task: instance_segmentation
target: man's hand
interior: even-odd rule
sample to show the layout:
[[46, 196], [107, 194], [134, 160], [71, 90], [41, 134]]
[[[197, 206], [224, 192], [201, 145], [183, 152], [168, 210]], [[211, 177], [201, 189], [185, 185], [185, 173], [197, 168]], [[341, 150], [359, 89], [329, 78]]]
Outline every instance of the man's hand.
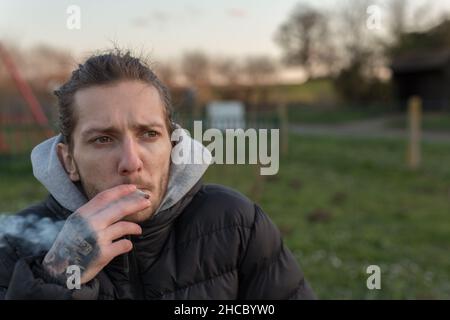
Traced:
[[121, 220], [128, 215], [138, 212], [148, 207], [151, 203], [149, 199], [133, 185], [120, 185], [100, 193], [68, 217], [63, 227], [43, 261], [44, 268], [54, 277], [64, 283], [66, 268], [70, 265], [78, 265], [82, 271], [81, 284], [86, 283], [92, 279], [115, 257], [130, 251], [133, 243], [128, 239], [116, 240], [127, 235], [138, 235], [142, 233], [142, 229], [138, 224]]

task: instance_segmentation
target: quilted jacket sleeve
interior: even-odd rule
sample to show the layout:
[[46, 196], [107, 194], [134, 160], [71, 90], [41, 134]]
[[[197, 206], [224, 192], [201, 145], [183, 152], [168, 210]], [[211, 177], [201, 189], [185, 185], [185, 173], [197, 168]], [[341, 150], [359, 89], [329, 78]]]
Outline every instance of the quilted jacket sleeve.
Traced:
[[317, 299], [309, 286], [295, 258], [291, 252], [284, 244], [277, 228], [266, 214], [255, 204], [255, 217], [244, 257], [240, 266], [239, 275], [240, 282], [239, 297], [241, 299]]
[[43, 269], [41, 265], [44, 255], [44, 253], [34, 256], [20, 257], [15, 250], [2, 236], [0, 250], [0, 300], [33, 300], [48, 299], [52, 300], [79, 299], [96, 299], [98, 295], [99, 287], [98, 281], [95, 279], [78, 289], [69, 290], [66, 286], [60, 284], [53, 280]]

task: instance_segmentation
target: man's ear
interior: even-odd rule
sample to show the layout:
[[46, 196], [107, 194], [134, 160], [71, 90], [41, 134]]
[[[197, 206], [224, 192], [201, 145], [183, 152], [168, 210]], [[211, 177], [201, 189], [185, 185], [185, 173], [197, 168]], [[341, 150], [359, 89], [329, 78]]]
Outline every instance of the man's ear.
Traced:
[[80, 180], [80, 176], [76, 165], [73, 157], [69, 151], [69, 146], [63, 143], [58, 143], [57, 146], [57, 155], [65, 170], [68, 174], [70, 179], [74, 182], [78, 181]]

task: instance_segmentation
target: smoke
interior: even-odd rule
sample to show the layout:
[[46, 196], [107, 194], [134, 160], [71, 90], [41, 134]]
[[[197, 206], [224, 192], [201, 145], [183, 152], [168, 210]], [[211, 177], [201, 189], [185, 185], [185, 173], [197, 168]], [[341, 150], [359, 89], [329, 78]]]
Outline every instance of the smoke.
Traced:
[[43, 218], [33, 214], [22, 216], [4, 214], [0, 214], [0, 249], [5, 246], [12, 245], [23, 254], [30, 255], [35, 255], [43, 251], [48, 251], [52, 245], [63, 225], [65, 221], [56, 221], [46, 217]]

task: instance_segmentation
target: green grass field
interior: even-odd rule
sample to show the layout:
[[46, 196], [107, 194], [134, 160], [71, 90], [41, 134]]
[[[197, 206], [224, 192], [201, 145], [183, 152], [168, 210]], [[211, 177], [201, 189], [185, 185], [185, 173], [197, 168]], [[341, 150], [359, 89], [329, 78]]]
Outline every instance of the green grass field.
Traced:
[[[289, 248], [293, 251], [318, 297], [322, 299], [415, 299], [426, 298], [437, 299], [450, 298], [450, 143], [423, 144], [423, 166], [418, 172], [411, 172], [404, 166], [405, 146], [403, 141], [348, 138], [305, 137], [291, 136], [289, 155], [281, 159], [279, 175], [264, 178], [263, 183], [255, 178], [256, 168], [242, 165], [230, 166], [212, 166], [206, 174], [205, 181], [224, 184], [237, 189], [255, 199], [279, 227]], [[41, 199], [46, 191], [32, 178], [29, 166], [16, 164], [8, 173], [3, 166], [0, 176], [0, 211], [12, 212]], [[381, 269], [381, 290], [368, 290], [366, 286], [366, 267], [372, 264], [379, 265]], [[255, 183], [260, 188], [256, 193]]]
[[302, 84], [290, 84], [274, 86], [271, 90], [283, 96], [286, 102], [296, 102], [301, 101], [307, 104], [318, 104], [329, 103], [337, 100], [337, 93], [331, 80], [329, 79], [315, 79]]
[[[450, 298], [450, 165], [450, 144], [424, 144], [424, 166], [419, 172], [412, 172], [404, 167], [405, 145], [400, 141], [351, 139], [344, 138], [293, 137], [290, 142], [291, 147], [288, 157], [282, 160], [279, 175], [266, 179], [259, 202], [280, 228], [287, 244], [294, 252], [319, 298], [360, 299], [423, 298]], [[207, 181], [224, 183], [241, 190], [248, 195], [252, 194], [252, 186], [255, 170], [244, 166], [236, 167], [213, 167], [207, 174]], [[382, 289], [371, 291], [366, 288], [366, 267], [372, 264], [380, 265], [382, 274]]]

